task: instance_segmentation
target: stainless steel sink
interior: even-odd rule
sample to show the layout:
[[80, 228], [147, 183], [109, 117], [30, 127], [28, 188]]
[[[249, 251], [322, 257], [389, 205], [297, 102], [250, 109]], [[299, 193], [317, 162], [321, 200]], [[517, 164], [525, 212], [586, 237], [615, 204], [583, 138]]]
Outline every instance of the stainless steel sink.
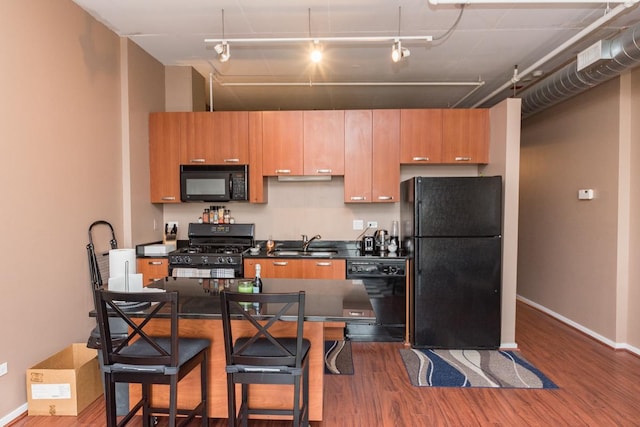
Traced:
[[274, 256], [296, 256], [325, 257], [330, 257], [337, 254], [337, 250], [326, 250], [328, 249], [316, 250], [312, 249], [307, 251], [297, 250], [278, 250], [274, 251]]

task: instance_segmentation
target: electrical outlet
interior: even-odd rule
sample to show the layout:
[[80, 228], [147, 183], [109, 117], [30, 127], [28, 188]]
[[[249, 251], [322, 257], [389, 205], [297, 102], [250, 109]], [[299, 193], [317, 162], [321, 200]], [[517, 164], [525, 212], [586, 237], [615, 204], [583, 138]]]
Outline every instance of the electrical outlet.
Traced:
[[353, 230], [363, 230], [364, 228], [364, 221], [362, 220], [353, 220]]
[[6, 375], [8, 372], [8, 362], [5, 362], [0, 364], [0, 376]]
[[376, 221], [368, 221], [367, 223], [367, 227], [370, 228], [377, 228], [378, 226], [378, 222]]

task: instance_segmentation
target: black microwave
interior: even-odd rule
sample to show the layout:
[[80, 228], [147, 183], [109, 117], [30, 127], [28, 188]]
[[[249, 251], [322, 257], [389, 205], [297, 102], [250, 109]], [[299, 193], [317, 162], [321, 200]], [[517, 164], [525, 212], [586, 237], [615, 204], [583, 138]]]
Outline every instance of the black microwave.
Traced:
[[240, 201], [248, 201], [248, 165], [181, 165], [180, 169], [181, 199], [184, 202], [192, 202], [196, 201], [211, 202]]

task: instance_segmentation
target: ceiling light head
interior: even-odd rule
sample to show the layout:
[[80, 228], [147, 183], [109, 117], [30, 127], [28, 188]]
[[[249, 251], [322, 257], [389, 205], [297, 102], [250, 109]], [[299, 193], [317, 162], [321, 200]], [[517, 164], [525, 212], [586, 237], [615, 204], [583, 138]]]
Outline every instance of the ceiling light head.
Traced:
[[229, 46], [227, 42], [223, 42], [215, 45], [214, 49], [218, 55], [220, 62], [226, 62], [229, 60], [230, 56], [230, 51]]
[[398, 62], [404, 58], [410, 56], [410, 51], [406, 48], [402, 48], [400, 40], [396, 40], [393, 45], [392, 50], [391, 59], [392, 57], [393, 62]]
[[318, 40], [315, 40], [313, 46], [310, 57], [312, 62], [317, 63], [319, 63], [322, 59], [322, 51], [319, 44]]

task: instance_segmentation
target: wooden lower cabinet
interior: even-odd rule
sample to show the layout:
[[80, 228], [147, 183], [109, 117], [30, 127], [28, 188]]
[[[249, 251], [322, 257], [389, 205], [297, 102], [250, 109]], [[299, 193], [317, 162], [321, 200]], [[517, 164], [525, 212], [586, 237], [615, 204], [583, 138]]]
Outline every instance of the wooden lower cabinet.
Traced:
[[137, 273], [141, 273], [143, 276], [143, 286], [147, 286], [155, 280], [164, 278], [168, 276], [168, 258], [137, 258], [136, 263]]
[[[255, 277], [255, 264], [261, 264], [261, 277], [278, 278], [332, 279], [345, 279], [346, 275], [346, 261], [343, 259], [301, 259], [289, 258], [285, 259], [271, 258], [252, 258], [244, 260], [244, 277]], [[340, 340], [344, 339], [344, 334], [345, 322], [324, 322], [324, 334], [326, 340]]]
[[[180, 319], [180, 337], [188, 337], [207, 338], [212, 342], [209, 359], [208, 414], [210, 418], [228, 418], [224, 345], [222, 323], [220, 319], [186, 319]], [[324, 359], [324, 322], [304, 322], [304, 337], [312, 342], [309, 357], [310, 380], [309, 401], [309, 420], [314, 421], [321, 421], [323, 416]], [[292, 403], [293, 386], [285, 385], [253, 385], [251, 389], [250, 402], [266, 402], [270, 407], [281, 408], [290, 408]], [[199, 400], [200, 392], [199, 378], [200, 370], [198, 366], [180, 382], [178, 388], [178, 407], [194, 407]], [[153, 389], [152, 404], [168, 407], [168, 387], [155, 385]], [[153, 319], [150, 332], [157, 334], [169, 334], [169, 321], [164, 319]], [[245, 321], [232, 321], [233, 336], [249, 335], [249, 327]], [[296, 332], [292, 329], [296, 325], [287, 321], [273, 327], [275, 333], [286, 336]], [[130, 385], [130, 404], [135, 404], [140, 398], [140, 385]], [[235, 394], [240, 399], [240, 385]]]
[[321, 258], [315, 259], [281, 258], [250, 258], [244, 260], [244, 277], [255, 277], [255, 264], [261, 264], [261, 276], [271, 278], [293, 278], [316, 279], [345, 279], [346, 260], [342, 259], [327, 259]]

